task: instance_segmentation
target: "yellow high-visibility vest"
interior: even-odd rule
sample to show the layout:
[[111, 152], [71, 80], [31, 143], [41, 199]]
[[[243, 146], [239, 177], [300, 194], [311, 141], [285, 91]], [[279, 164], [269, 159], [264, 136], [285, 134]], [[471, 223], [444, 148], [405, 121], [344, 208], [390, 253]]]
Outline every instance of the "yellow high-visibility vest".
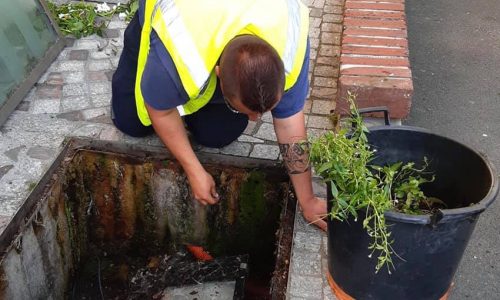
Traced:
[[155, 31], [172, 58], [183, 86], [189, 98], [188, 102], [176, 108], [181, 115], [191, 114], [207, 104], [215, 90], [217, 81], [214, 68], [224, 48], [230, 40], [239, 35], [248, 34], [258, 36], [270, 44], [277, 52], [283, 61], [285, 69], [285, 91], [294, 85], [300, 73], [306, 49], [309, 23], [308, 8], [299, 0], [145, 0], [144, 21], [141, 36], [135, 90], [136, 103], [138, 115], [145, 127], [151, 124], [144, 102], [141, 89], [141, 81], [150, 48], [150, 39], [151, 29]]

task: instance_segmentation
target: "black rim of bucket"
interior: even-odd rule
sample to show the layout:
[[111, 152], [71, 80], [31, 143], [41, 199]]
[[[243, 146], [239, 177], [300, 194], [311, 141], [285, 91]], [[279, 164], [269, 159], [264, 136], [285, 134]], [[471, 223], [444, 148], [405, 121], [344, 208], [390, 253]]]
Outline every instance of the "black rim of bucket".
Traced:
[[422, 133], [437, 137], [441, 139], [447, 140], [467, 149], [482, 159], [486, 166], [492, 178], [492, 184], [488, 192], [482, 200], [470, 206], [466, 207], [450, 209], [441, 209], [437, 215], [426, 214], [420, 215], [411, 215], [393, 211], [388, 211], [384, 214], [387, 220], [417, 224], [428, 224], [448, 221], [459, 218], [463, 218], [468, 215], [472, 215], [477, 214], [483, 211], [492, 204], [496, 197], [499, 189], [496, 170], [489, 160], [487, 159], [486, 155], [479, 152], [462, 143], [450, 138], [430, 132], [429, 130], [423, 128], [403, 125], [398, 126], [388, 125], [376, 126], [369, 128], [369, 132], [390, 130], [395, 131], [405, 131]]

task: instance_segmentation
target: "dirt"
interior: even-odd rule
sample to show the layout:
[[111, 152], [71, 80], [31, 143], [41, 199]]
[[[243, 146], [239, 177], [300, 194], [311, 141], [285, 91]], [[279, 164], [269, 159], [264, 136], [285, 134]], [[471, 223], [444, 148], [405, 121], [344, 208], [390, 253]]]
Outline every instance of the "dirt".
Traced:
[[199, 284], [205, 282], [236, 281], [236, 287], [240, 289], [238, 294], [243, 295], [243, 284], [248, 274], [248, 256], [244, 255], [220, 258], [209, 261], [199, 261], [188, 252], [183, 250], [170, 255], [166, 254], [152, 257], [148, 259], [141, 259], [131, 260], [125, 257], [121, 259], [101, 257], [92, 257], [84, 263], [79, 278], [73, 283], [70, 299], [126, 299], [130, 300], [149, 299], [160, 299], [166, 287], [176, 287]]
[[286, 299], [286, 295], [288, 280], [288, 275], [293, 237], [294, 223], [296, 207], [296, 200], [290, 190], [288, 199], [281, 218], [281, 224], [280, 229], [277, 233], [278, 242], [277, 247], [276, 264], [271, 285], [271, 294], [273, 295], [273, 299]]
[[[175, 244], [170, 232], [159, 232], [157, 228], [165, 208], [151, 204], [151, 178], [168, 179], [156, 170], [174, 170], [173, 164], [151, 162], [150, 158], [134, 158], [102, 152], [83, 151], [65, 161], [67, 170], [64, 174], [60, 200], [65, 202], [62, 216], [67, 223], [68, 239], [64, 244], [71, 243], [73, 263], [70, 282], [66, 294], [69, 299], [121, 299], [156, 298], [165, 287], [192, 284], [202, 281], [216, 280], [221, 272], [227, 276], [232, 273], [221, 262], [239, 258], [241, 262], [247, 253], [249, 270], [245, 276], [244, 299], [285, 299], [288, 277], [289, 258], [291, 249], [295, 204], [295, 200], [289, 182], [271, 168], [246, 168], [227, 167], [222, 172], [220, 167], [214, 168], [216, 177], [221, 181], [221, 194], [226, 195], [225, 207], [213, 207], [207, 214], [207, 222], [220, 221], [227, 232], [216, 231], [214, 226], [208, 227], [218, 239], [207, 239], [221, 242], [208, 251], [214, 255], [217, 265], [199, 262], [188, 256], [181, 257], [182, 244]], [[215, 253], [217, 248], [221, 249], [222, 254]], [[282, 210], [284, 199], [286, 209]]]

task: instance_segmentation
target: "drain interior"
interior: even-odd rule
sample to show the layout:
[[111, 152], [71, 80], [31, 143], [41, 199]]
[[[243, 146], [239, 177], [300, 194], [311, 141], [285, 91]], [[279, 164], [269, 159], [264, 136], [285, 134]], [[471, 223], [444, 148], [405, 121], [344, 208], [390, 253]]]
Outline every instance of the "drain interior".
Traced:
[[[19, 298], [28, 291], [31, 298], [112, 299], [167, 298], [175, 293], [192, 291], [187, 296], [200, 299], [204, 292], [233, 294], [234, 298], [256, 299], [285, 298], [295, 202], [286, 174], [281, 168], [267, 161], [232, 158], [211, 155], [200, 157], [206, 169], [215, 179], [221, 201], [216, 205], [204, 207], [192, 198], [187, 180], [178, 163], [166, 156], [163, 149], [149, 149], [85, 140], [72, 140], [2, 234], [0, 242], [2, 248], [0, 294], [7, 299]], [[198, 261], [187, 248], [194, 245], [202, 247], [213, 257], [214, 261]]]

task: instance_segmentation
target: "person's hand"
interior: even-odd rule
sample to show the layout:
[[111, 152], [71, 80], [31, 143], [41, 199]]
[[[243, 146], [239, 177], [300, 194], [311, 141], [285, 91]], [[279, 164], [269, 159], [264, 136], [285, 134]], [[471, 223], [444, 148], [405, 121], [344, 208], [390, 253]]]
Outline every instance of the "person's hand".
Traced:
[[214, 204], [218, 202], [219, 196], [216, 190], [215, 182], [211, 175], [203, 169], [202, 169], [188, 177], [193, 196], [198, 201], [203, 205]]
[[315, 197], [305, 201], [303, 201], [300, 205], [304, 217], [308, 223], [313, 224], [325, 231], [327, 230], [327, 224], [325, 220], [327, 216], [327, 205], [326, 201]]

